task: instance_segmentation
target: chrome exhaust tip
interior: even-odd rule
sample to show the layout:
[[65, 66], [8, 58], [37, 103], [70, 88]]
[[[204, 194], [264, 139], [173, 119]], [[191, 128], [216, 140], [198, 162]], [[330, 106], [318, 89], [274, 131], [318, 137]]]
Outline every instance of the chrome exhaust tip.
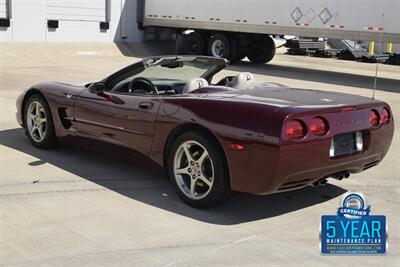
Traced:
[[345, 172], [342, 172], [331, 175], [332, 178], [339, 180], [339, 181], [345, 179], [343, 178], [348, 178], [350, 177], [350, 173], [347, 171], [343, 171]]
[[312, 187], [321, 187], [327, 184], [327, 180], [324, 178], [322, 179], [321, 179], [313, 183], [312, 182]]

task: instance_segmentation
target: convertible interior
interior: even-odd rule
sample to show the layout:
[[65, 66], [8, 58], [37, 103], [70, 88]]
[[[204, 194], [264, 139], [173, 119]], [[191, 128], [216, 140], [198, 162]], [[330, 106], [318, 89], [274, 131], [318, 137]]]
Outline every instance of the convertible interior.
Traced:
[[124, 80], [117, 84], [112, 90], [112, 92], [116, 92], [128, 94], [168, 95], [170, 95], [193, 93], [199, 89], [206, 87], [219, 89], [215, 91], [228, 90], [233, 90], [248, 89], [254, 86], [255, 82], [254, 75], [247, 73], [241, 73], [235, 76], [229, 76], [225, 77], [215, 84], [210, 84], [206, 79], [198, 77], [199, 78], [193, 78], [186, 81], [177, 79], [161, 79], [153, 78], [137, 77], [131, 80]]
[[127, 74], [132, 71], [127, 70], [120, 75], [125, 78], [116, 83], [112, 88], [110, 92], [116, 92], [126, 94], [155, 95], [176, 95], [201, 92], [201, 88], [207, 87], [211, 89], [214, 88], [219, 91], [248, 89], [254, 87], [255, 81], [253, 74], [246, 72], [240, 73], [235, 76], [229, 76], [225, 77], [218, 82], [214, 84], [211, 81], [214, 75], [226, 66], [226, 62], [220, 60], [215, 64], [216, 59], [212, 59], [204, 57], [197, 57], [191, 60], [179, 58], [159, 59], [158, 61], [144, 62], [143, 68], [133, 75], [129, 76]]

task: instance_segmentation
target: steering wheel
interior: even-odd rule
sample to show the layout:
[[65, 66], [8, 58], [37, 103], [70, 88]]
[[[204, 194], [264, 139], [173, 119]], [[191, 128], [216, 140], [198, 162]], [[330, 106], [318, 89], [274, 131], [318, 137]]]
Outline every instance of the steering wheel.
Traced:
[[152, 94], [156, 95], [159, 94], [159, 93], [156, 87], [149, 79], [142, 77], [138, 77], [136, 78], [135, 78], [129, 83], [128, 88], [128, 92], [131, 93], [135, 93]]

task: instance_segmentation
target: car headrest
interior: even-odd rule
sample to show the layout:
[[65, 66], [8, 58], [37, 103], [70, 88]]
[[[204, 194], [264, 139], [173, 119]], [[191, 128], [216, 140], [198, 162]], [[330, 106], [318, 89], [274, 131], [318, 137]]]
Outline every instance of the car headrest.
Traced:
[[183, 94], [191, 92], [200, 88], [205, 87], [209, 85], [207, 81], [203, 78], [195, 78], [190, 80], [186, 83], [186, 84], [182, 92]]
[[239, 89], [248, 89], [253, 87], [255, 83], [255, 79], [253, 74], [248, 72], [245, 72], [238, 74], [234, 80], [233, 85], [234, 88]]

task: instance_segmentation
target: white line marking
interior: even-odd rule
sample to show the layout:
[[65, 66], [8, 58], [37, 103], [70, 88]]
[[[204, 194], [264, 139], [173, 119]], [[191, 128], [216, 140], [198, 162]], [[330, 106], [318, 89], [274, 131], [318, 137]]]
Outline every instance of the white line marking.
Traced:
[[238, 240], [232, 242], [218, 247], [202, 253], [197, 255], [194, 257], [178, 260], [167, 264], [162, 266], [162, 267], [166, 267], [170, 266], [186, 261], [188, 261], [194, 258], [199, 257], [212, 252], [228, 247], [244, 242], [248, 240], [254, 239], [256, 236], [257, 235], [254, 235]]

